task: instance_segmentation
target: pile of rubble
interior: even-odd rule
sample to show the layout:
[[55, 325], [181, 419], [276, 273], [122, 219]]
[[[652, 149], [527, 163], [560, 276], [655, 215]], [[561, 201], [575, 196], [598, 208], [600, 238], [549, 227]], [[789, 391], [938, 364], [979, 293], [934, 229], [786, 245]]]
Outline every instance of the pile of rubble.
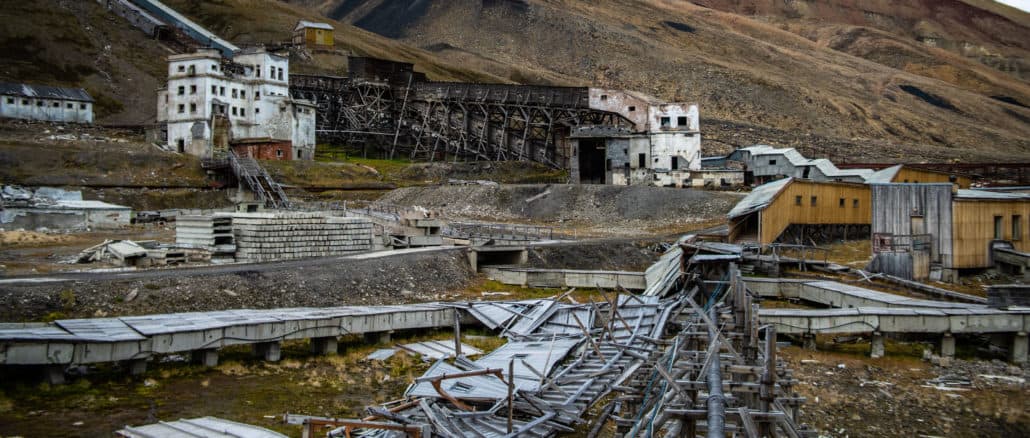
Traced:
[[105, 262], [120, 266], [147, 267], [161, 266], [191, 262], [206, 262], [211, 260], [211, 254], [209, 250], [194, 248], [186, 248], [161, 243], [154, 241], [106, 240], [103, 243], [93, 246], [82, 251], [75, 262], [80, 263], [86, 263]]

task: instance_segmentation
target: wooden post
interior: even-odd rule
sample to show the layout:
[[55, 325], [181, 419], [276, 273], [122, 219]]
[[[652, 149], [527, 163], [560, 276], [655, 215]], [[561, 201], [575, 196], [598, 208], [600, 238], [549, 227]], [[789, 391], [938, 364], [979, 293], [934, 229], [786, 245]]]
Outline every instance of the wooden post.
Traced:
[[454, 307], [454, 349], [456, 358], [462, 356], [461, 343], [460, 313], [458, 309]]
[[514, 406], [513, 402], [514, 390], [514, 359], [510, 359], [509, 362], [508, 389], [508, 406], [507, 429], [507, 433], [510, 434], [513, 432], [513, 416]]

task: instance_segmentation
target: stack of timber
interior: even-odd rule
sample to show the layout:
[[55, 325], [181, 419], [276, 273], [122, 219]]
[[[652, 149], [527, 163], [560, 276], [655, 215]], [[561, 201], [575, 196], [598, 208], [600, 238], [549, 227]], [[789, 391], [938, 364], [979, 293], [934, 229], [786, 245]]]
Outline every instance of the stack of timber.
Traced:
[[208, 249], [214, 254], [233, 254], [236, 250], [234, 240], [232, 224], [232, 216], [228, 214], [216, 214], [214, 215], [189, 215], [179, 216], [176, 221], [176, 244], [185, 247], [198, 247]]
[[366, 251], [372, 249], [372, 222], [364, 218], [326, 216], [318, 214], [304, 213], [248, 213], [233, 215], [233, 229], [236, 245], [236, 257], [238, 261], [252, 262], [299, 258], [335, 256], [358, 251]]

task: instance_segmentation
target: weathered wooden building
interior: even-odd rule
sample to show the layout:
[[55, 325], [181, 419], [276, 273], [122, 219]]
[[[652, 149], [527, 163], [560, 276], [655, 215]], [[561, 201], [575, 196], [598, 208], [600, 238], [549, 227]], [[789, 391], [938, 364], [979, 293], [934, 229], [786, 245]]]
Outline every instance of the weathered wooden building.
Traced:
[[82, 88], [70, 88], [0, 82], [0, 117], [54, 122], [87, 123], [93, 123], [93, 109], [94, 99]]
[[778, 242], [809, 244], [834, 239], [855, 239], [868, 238], [871, 213], [869, 186], [864, 184], [833, 182], [786, 178], [757, 187], [729, 212], [729, 241], [737, 243], [749, 243], [768, 244]]
[[326, 23], [305, 21], [301, 19], [294, 28], [292, 41], [295, 46], [301, 46], [313, 49], [330, 49], [334, 48], [334, 28], [330, 25]]
[[1016, 254], [1030, 252], [1030, 244], [1026, 237], [1030, 230], [1027, 220], [1030, 215], [1030, 195], [959, 189], [952, 183], [871, 184], [872, 222], [874, 259], [870, 269], [916, 280], [928, 279], [954, 281], [963, 270], [978, 270], [995, 266], [994, 251], [998, 246], [1009, 247]]
[[872, 169], [840, 169], [827, 159], [810, 159], [805, 157], [793, 148], [775, 148], [765, 145], [757, 145], [737, 149], [724, 160], [739, 162], [743, 164], [745, 185], [757, 185], [784, 178], [795, 178], [808, 179], [816, 181], [830, 181], [860, 183], [865, 182], [867, 177], [873, 174]]
[[969, 176], [937, 171], [913, 166], [905, 164], [899, 164], [894, 166], [888, 167], [875, 172], [866, 178], [866, 182], [872, 184], [903, 183], [953, 183], [958, 184], [959, 188], [966, 189], [971, 186], [972, 181]]

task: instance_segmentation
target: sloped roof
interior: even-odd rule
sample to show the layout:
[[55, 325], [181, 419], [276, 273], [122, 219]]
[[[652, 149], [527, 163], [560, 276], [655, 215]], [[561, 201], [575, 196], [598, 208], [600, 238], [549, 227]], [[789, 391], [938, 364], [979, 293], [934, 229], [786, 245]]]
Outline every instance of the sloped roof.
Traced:
[[329, 30], [335, 29], [330, 25], [326, 23], [316, 22], [301, 20], [297, 24], [294, 30], [299, 30], [305, 28], [311, 28]]
[[955, 195], [955, 199], [973, 199], [996, 200], [1030, 200], [1030, 194], [1020, 193], [1014, 193], [993, 191], [969, 189], [959, 189]]
[[808, 159], [801, 154], [794, 148], [776, 148], [766, 145], [756, 145], [748, 147], [740, 148], [729, 156], [739, 160], [739, 155], [733, 156], [739, 152], [747, 152], [754, 156], [762, 156], [775, 155], [782, 156], [795, 167], [813, 166], [819, 169], [822, 174], [830, 178], [841, 177], [848, 177], [857, 176], [865, 179], [874, 173], [871, 169], [840, 169], [833, 164], [830, 160], [822, 158], [818, 159]]
[[866, 182], [871, 184], [878, 183], [882, 183], [884, 184], [893, 182], [894, 178], [903, 167], [903, 165], [899, 164], [894, 166], [888, 167], [875, 172], [873, 174], [866, 178]]
[[728, 214], [728, 218], [734, 218], [750, 214], [763, 209], [768, 206], [783, 189], [793, 181], [793, 178], [786, 178], [762, 185], [755, 188], [743, 199], [735, 205], [733, 209]]
[[0, 82], [0, 95], [17, 96], [23, 97], [90, 102], [95, 101], [83, 88], [70, 88], [39, 85]]

